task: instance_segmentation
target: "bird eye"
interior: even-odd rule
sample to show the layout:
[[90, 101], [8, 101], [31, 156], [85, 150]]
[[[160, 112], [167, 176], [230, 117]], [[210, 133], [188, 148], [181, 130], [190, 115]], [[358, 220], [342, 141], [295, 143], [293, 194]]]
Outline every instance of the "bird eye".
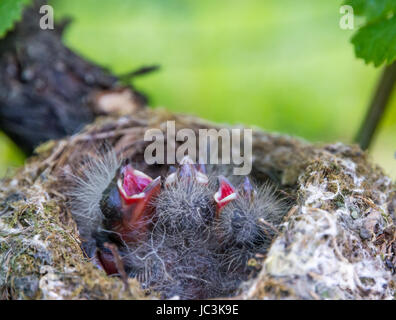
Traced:
[[242, 229], [246, 219], [244, 219], [243, 214], [239, 209], [233, 211], [232, 222], [232, 228], [236, 231], [238, 231]]
[[242, 230], [243, 226], [240, 221], [235, 221], [235, 219], [232, 223], [232, 227], [235, 232], [240, 232], [238, 231]]

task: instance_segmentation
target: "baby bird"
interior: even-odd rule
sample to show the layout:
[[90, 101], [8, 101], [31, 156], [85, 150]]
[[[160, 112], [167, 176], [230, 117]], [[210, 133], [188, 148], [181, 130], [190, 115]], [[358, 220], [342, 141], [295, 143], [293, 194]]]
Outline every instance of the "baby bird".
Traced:
[[[185, 298], [203, 298], [213, 294], [216, 274], [215, 270], [217, 263], [215, 254], [210, 249], [210, 233], [215, 215], [213, 202], [214, 202], [209, 179], [204, 172], [204, 168], [195, 165], [187, 156], [181, 161], [180, 166], [168, 175], [164, 182], [163, 188], [153, 203], [155, 210], [153, 217], [153, 227], [150, 234], [150, 247], [145, 250], [151, 254], [151, 266], [145, 272], [152, 276], [144, 278], [146, 285], [161, 291], [165, 297], [179, 296]], [[147, 247], [147, 243], [141, 245]]]
[[216, 218], [214, 228], [214, 232], [219, 242], [219, 248], [225, 254], [226, 258], [222, 260], [223, 265], [227, 265], [229, 269], [239, 269], [245, 267], [248, 259], [258, 253], [265, 254], [277, 232], [277, 226], [280, 224], [285, 212], [285, 208], [282, 202], [276, 198], [274, 189], [269, 185], [264, 185], [260, 188], [254, 187], [247, 176], [237, 190], [224, 176], [219, 176], [219, 188], [214, 197], [216, 204]]
[[[92, 219], [83, 222], [84, 230], [92, 230], [91, 235], [96, 243], [96, 262], [109, 274], [119, 274], [117, 258], [122, 261], [126, 273], [131, 277], [136, 277], [144, 287], [153, 289], [161, 293], [164, 298], [179, 297], [185, 299], [207, 298], [231, 295], [249, 275], [247, 261], [258, 253], [264, 254], [270, 245], [285, 212], [282, 202], [277, 199], [272, 188], [267, 185], [257, 189], [247, 177], [236, 189], [227, 178], [215, 172], [207, 174], [204, 166], [196, 164], [186, 156], [176, 168], [171, 169], [167, 177], [152, 178], [128, 164], [119, 166], [111, 180], [107, 177], [107, 185], [102, 189], [101, 198], [83, 209], [87, 217], [98, 216], [94, 221], [101, 221], [97, 226], [86, 227]], [[117, 245], [119, 257], [115, 257], [106, 244], [111, 243]], [[87, 214], [88, 207], [99, 208], [99, 212]], [[81, 212], [74, 210], [73, 215], [81, 217]], [[87, 183], [96, 182], [99, 179], [87, 179]]]
[[185, 157], [180, 163], [180, 167], [166, 178], [164, 187], [160, 195], [156, 199], [155, 203], [156, 211], [155, 215], [156, 219], [156, 223], [158, 227], [163, 226], [163, 231], [168, 233], [168, 236], [171, 237], [181, 232], [189, 236], [207, 231], [208, 227], [214, 219], [214, 212], [212, 194], [209, 185], [209, 179], [203, 172], [199, 170], [189, 158]]
[[[104, 217], [103, 226], [105, 231], [97, 232], [94, 234], [98, 247], [97, 258], [108, 274], [113, 274], [118, 272], [113, 254], [103, 245], [107, 242], [112, 242], [119, 246], [121, 253], [124, 253], [128, 245], [133, 245], [143, 240], [147, 237], [149, 225], [152, 221], [152, 215], [154, 208], [151, 204], [152, 199], [159, 193], [161, 185], [161, 181], [160, 177], [153, 179], [142, 172], [135, 169], [130, 165], [126, 165], [120, 169], [119, 179], [116, 176], [103, 193], [100, 202], [100, 207]], [[127, 264], [128, 268], [131, 265]]]

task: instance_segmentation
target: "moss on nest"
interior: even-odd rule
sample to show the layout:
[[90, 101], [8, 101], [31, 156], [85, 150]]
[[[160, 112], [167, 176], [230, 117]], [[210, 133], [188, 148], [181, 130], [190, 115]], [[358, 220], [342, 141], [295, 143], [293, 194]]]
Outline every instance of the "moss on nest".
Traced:
[[[280, 189], [291, 199], [292, 207], [283, 224], [282, 230], [265, 258], [260, 260], [262, 269], [258, 277], [243, 284], [236, 294], [239, 298], [258, 299], [268, 298], [349, 299], [364, 298], [389, 299], [394, 297], [394, 289], [396, 257], [396, 229], [393, 223], [396, 199], [394, 183], [380, 169], [369, 162], [366, 155], [357, 147], [340, 144], [326, 145], [312, 145], [301, 140], [279, 134], [270, 134], [255, 128], [253, 139], [253, 173], [257, 180], [278, 180]], [[155, 293], [142, 290], [136, 280], [129, 278], [129, 291], [119, 278], [108, 276], [84, 257], [76, 225], [71, 216], [63, 190], [68, 186], [65, 173], [81, 169], [82, 159], [106, 143], [112, 146], [115, 151], [133, 159], [144, 170], [153, 170], [153, 175], [166, 171], [164, 166], [146, 168], [142, 156], [146, 144], [143, 140], [145, 129], [154, 127], [161, 128], [167, 120], [176, 120], [176, 128], [221, 128], [226, 126], [210, 123], [191, 116], [171, 114], [163, 110], [145, 110], [130, 116], [116, 119], [110, 118], [99, 119], [79, 134], [64, 140], [48, 142], [37, 149], [37, 155], [12, 177], [3, 180], [0, 185], [0, 294], [3, 299], [154, 299], [158, 297]]]

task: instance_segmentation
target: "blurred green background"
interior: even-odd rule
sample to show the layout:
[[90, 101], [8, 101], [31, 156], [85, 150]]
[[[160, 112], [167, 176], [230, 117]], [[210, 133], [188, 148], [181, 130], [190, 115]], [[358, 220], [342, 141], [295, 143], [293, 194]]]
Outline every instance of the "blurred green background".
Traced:
[[[135, 79], [134, 85], [150, 97], [150, 104], [154, 107], [163, 106], [175, 111], [192, 113], [215, 121], [256, 125], [270, 131], [275, 131], [303, 137], [311, 141], [342, 142], [351, 143], [361, 123], [381, 71], [355, 58], [353, 48], [349, 41], [354, 31], [339, 28], [341, 1], [293, 0], [222, 0], [52, 0], [56, 17], [71, 16], [75, 20], [65, 34], [65, 42], [72, 48], [81, 54], [118, 74], [122, 74], [145, 65], [160, 64], [161, 71]], [[396, 178], [396, 99], [395, 95], [370, 152], [374, 160], [385, 168], [386, 172]], [[4, 173], [7, 167], [21, 165], [22, 157], [5, 137], [0, 137], [0, 172]], [[356, 25], [362, 22], [356, 19]]]

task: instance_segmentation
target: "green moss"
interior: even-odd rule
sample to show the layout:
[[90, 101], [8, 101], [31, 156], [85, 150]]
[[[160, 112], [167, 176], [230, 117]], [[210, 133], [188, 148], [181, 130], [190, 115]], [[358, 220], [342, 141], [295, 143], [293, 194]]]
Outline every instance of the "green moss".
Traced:
[[[92, 131], [99, 132], [105, 127], [118, 128], [117, 120], [108, 119], [91, 125], [81, 135], [81, 141], [75, 138], [48, 145], [36, 156], [30, 159], [25, 167], [16, 173], [13, 184], [9, 179], [0, 183], [0, 203], [17, 192], [24, 195], [27, 200], [8, 201], [3, 214], [0, 219], [8, 228], [14, 228], [16, 232], [7, 234], [7, 229], [0, 231], [0, 278], [3, 288], [15, 299], [41, 298], [46, 299], [56, 297], [71, 299], [137, 299], [158, 297], [153, 293], [147, 294], [133, 278], [129, 280], [130, 292], [125, 291], [124, 284], [119, 278], [109, 277], [85, 258], [82, 251], [76, 225], [68, 212], [67, 205], [61, 191], [65, 183], [63, 175], [57, 175], [65, 165], [72, 163], [78, 164], [84, 152], [89, 152], [86, 142]], [[320, 208], [333, 217], [337, 214], [337, 209], [345, 206], [343, 196], [354, 196], [355, 183], [354, 178], [363, 176], [364, 180], [359, 188], [364, 189], [364, 193], [359, 195], [355, 219], [365, 219], [362, 214], [373, 202], [382, 203], [385, 194], [380, 190], [389, 193], [393, 186], [377, 184], [385, 178], [381, 170], [371, 165], [359, 149], [347, 146], [331, 147], [311, 145], [303, 141], [284, 136], [267, 134], [260, 131], [255, 131], [253, 145], [255, 160], [253, 164], [258, 179], [263, 179], [262, 175], [281, 177], [280, 187], [285, 189], [297, 208], [289, 218], [294, 224], [304, 219], [302, 208], [309, 193], [308, 186], [326, 186], [324, 192], [335, 194], [339, 189], [341, 194], [330, 200], [318, 201], [319, 205], [315, 208], [305, 207], [314, 210]], [[288, 281], [264, 274], [264, 267], [252, 294], [254, 298], [279, 298], [302, 297], [293, 290], [293, 281]], [[163, 112], [148, 111], [139, 116], [139, 124], [156, 127], [173, 115], [182, 127], [190, 126], [196, 128], [213, 125], [202, 121], [200, 122]], [[352, 257], [356, 247], [346, 245], [342, 249], [346, 257]], [[322, 298], [327, 294], [334, 299], [340, 292], [328, 292], [325, 287], [321, 293], [312, 292]], [[123, 120], [121, 128], [137, 125], [132, 118]], [[112, 143], [137, 139], [135, 130], [132, 137], [116, 138]], [[344, 165], [343, 160], [353, 162], [356, 166], [355, 172]], [[392, 221], [387, 212], [380, 212], [387, 225]], [[47, 161], [56, 149], [58, 155], [52, 164]], [[370, 239], [364, 242], [364, 246], [369, 245], [373, 248], [375, 244]], [[40, 288], [34, 293], [38, 281], [44, 279]], [[56, 289], [50, 286], [55, 283]]]

